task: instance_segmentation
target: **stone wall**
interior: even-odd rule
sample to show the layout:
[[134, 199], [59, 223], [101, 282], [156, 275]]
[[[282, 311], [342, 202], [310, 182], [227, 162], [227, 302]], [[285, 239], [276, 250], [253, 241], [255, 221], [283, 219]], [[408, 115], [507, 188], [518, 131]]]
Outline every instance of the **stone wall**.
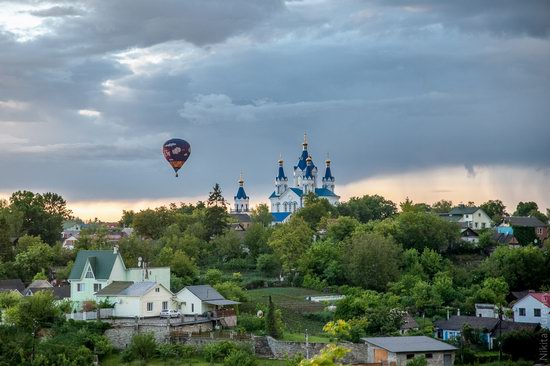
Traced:
[[120, 350], [125, 349], [130, 343], [133, 336], [140, 333], [153, 333], [155, 340], [159, 343], [168, 343], [170, 340], [170, 332], [192, 333], [212, 331], [212, 322], [207, 323], [172, 326], [166, 324], [164, 325], [153, 325], [149, 324], [143, 325], [121, 324], [115, 324], [103, 334], [110, 340], [114, 348]]
[[[307, 348], [305, 342], [295, 342], [279, 341], [270, 337], [266, 337], [270, 349], [275, 359], [284, 359], [299, 354], [306, 356], [308, 353], [310, 358], [311, 357], [318, 354], [327, 344], [325, 343], [317, 343], [311, 342], [307, 344]], [[363, 344], [343, 343], [339, 345], [350, 350], [344, 359], [345, 362], [352, 363], [356, 363], [367, 362], [367, 346]]]

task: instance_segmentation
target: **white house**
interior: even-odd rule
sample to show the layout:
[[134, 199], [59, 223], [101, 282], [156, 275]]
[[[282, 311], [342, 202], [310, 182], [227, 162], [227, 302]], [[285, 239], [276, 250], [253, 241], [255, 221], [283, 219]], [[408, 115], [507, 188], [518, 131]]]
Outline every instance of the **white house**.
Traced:
[[71, 235], [63, 241], [62, 247], [69, 250], [73, 250], [78, 240], [78, 238], [72, 235]]
[[173, 297], [173, 293], [161, 284], [150, 281], [138, 282], [134, 283], [129, 281], [115, 281], [110, 284], [95, 294], [98, 300], [105, 300], [114, 305], [113, 315], [117, 317], [159, 317], [161, 310], [174, 309]]
[[448, 213], [440, 214], [441, 217], [453, 221], [460, 223], [464, 228], [468, 227], [474, 230], [478, 230], [487, 228], [491, 228], [493, 224], [490, 218], [481, 208], [477, 207], [472, 207], [460, 206], [453, 209]]
[[126, 281], [135, 282], [152, 281], [160, 283], [166, 288], [170, 288], [170, 268], [166, 267], [150, 268], [144, 265], [140, 268], [126, 268], [123, 260], [116, 246], [111, 250], [83, 250], [79, 251], [68, 279], [71, 287], [71, 299], [78, 308], [85, 301], [96, 301], [95, 293], [106, 287], [114, 281]]
[[195, 314], [200, 315], [209, 312], [214, 312], [224, 306], [229, 306], [239, 304], [239, 302], [225, 299], [219, 292], [209, 285], [198, 285], [196, 286], [188, 286], [184, 288], [176, 294], [176, 300], [178, 304], [177, 309], [186, 315], [193, 315]]
[[516, 302], [512, 307], [513, 311], [514, 321], [524, 323], [539, 323], [543, 328], [550, 329], [550, 292], [531, 292], [524, 297]]

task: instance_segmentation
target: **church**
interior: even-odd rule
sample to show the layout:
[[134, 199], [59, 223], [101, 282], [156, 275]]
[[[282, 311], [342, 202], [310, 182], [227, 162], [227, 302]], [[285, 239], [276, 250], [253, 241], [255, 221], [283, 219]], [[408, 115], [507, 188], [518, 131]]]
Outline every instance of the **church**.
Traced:
[[[307, 135], [304, 133], [304, 140], [302, 144], [302, 151], [297, 163], [293, 168], [293, 176], [292, 181], [289, 185], [289, 179], [286, 175], [284, 169], [284, 162], [281, 158], [278, 162], [278, 168], [277, 175], [275, 179], [275, 189], [269, 198], [270, 200], [271, 212], [274, 219], [273, 223], [282, 223], [287, 221], [292, 214], [304, 206], [304, 200], [307, 195], [311, 193], [318, 197], [327, 199], [330, 204], [334, 205], [338, 203], [340, 198], [334, 191], [335, 187], [335, 180], [331, 170], [331, 162], [328, 158], [325, 162], [325, 171], [323, 176], [319, 179], [318, 168], [314, 163], [312, 157], [308, 151], [308, 146]], [[244, 190], [244, 181], [241, 174], [239, 181], [239, 186], [237, 193], [234, 197], [234, 203], [231, 209], [231, 215], [235, 217], [240, 223], [245, 215], [249, 217], [250, 210], [249, 205], [249, 197]], [[320, 179], [320, 187], [318, 187], [318, 180]]]
[[[320, 178], [317, 167], [314, 163], [311, 155], [308, 151], [308, 146], [307, 135], [304, 134], [303, 148], [297, 164], [293, 168], [293, 175], [292, 180], [289, 185], [289, 179], [286, 175], [284, 169], [284, 162], [281, 158], [278, 162], [278, 171], [275, 181], [275, 189], [269, 198], [271, 206], [271, 212], [274, 218], [275, 223], [285, 222], [293, 213], [304, 206], [304, 199], [306, 195], [312, 193], [318, 197], [327, 199], [333, 205], [338, 203], [340, 197], [334, 193], [335, 185], [335, 180], [331, 170], [331, 162], [327, 157], [324, 175]], [[320, 180], [320, 186], [318, 188], [318, 180]]]

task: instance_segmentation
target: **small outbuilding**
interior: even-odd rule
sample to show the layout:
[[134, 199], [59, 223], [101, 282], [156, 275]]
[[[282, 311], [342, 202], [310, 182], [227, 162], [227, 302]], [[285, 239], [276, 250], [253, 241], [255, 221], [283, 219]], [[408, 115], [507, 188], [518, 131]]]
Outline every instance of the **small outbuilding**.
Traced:
[[400, 337], [377, 337], [361, 338], [367, 346], [367, 363], [377, 363], [388, 364], [398, 366], [403, 366], [416, 357], [424, 356], [429, 366], [452, 366], [454, 362], [456, 347], [441, 341], [425, 336], [404, 336]]

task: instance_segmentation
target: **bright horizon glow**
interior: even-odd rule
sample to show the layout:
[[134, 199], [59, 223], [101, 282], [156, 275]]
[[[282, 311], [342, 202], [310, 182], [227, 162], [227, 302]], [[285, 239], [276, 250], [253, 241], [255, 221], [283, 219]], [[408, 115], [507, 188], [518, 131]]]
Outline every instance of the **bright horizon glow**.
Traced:
[[[539, 206], [539, 210], [545, 213], [546, 208], [550, 208], [550, 197], [546, 183], [550, 180], [550, 171], [525, 168], [497, 166], [493, 167], [475, 167], [475, 174], [468, 173], [463, 167], [448, 167], [396, 174], [383, 175], [343, 185], [336, 185], [336, 193], [340, 195], [342, 203], [353, 197], [378, 194], [398, 204], [408, 197], [416, 203], [421, 202], [431, 204], [442, 199], [450, 200], [455, 204], [471, 201], [480, 204], [491, 199], [502, 199], [509, 213], [513, 213], [518, 202], [523, 201], [535, 201]], [[116, 200], [68, 200], [68, 208], [72, 210], [74, 215], [84, 220], [92, 220], [96, 218], [103, 221], [117, 221], [121, 218], [123, 209], [136, 211], [154, 208], [180, 202], [192, 204], [208, 199], [205, 195], [192, 197], [172, 197], [156, 199]], [[252, 192], [250, 203], [253, 208], [262, 203], [270, 204], [267, 199], [254, 199], [256, 190], [246, 186], [247, 191]], [[232, 193], [236, 186], [224, 188], [226, 199], [232, 204]], [[2, 193], [0, 199], [8, 199], [10, 193]], [[268, 198], [269, 189], [263, 196]]]

